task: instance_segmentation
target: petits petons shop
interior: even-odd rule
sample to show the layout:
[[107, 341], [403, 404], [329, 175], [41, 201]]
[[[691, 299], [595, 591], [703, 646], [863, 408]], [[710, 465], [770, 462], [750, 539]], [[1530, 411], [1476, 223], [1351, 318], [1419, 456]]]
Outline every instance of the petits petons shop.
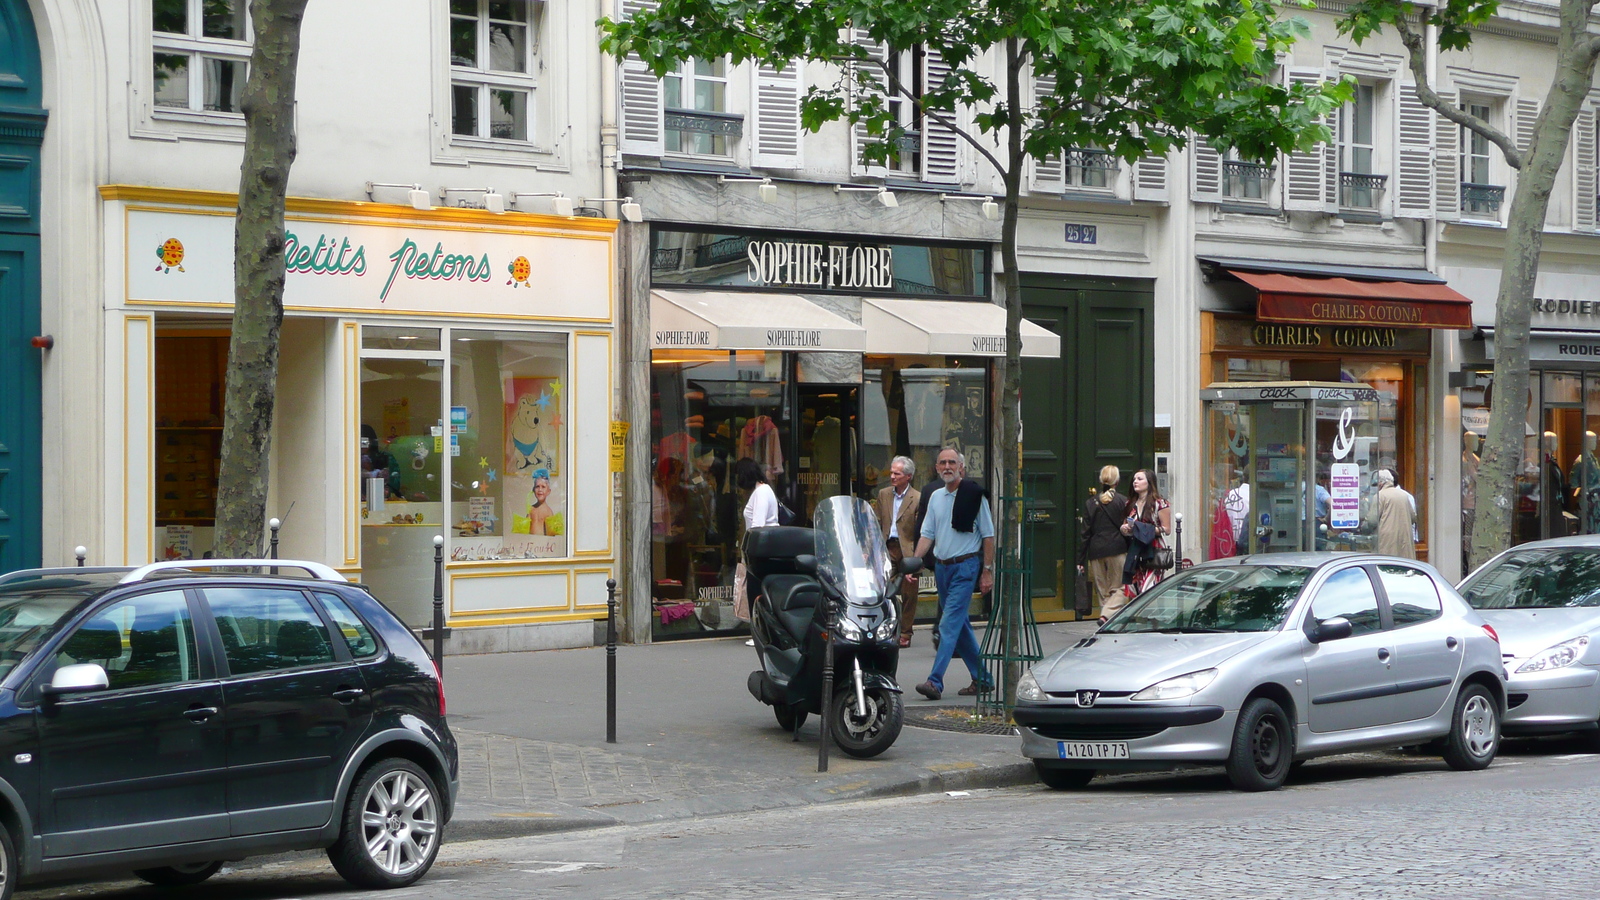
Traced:
[[[422, 211], [385, 204], [289, 199], [286, 217], [286, 279], [276, 415], [271, 445], [269, 515], [282, 519], [280, 556], [320, 560], [365, 583], [412, 627], [431, 620], [435, 535], [444, 536], [446, 606], [454, 651], [590, 644], [594, 618], [602, 618], [617, 545], [607, 447], [613, 411], [614, 221], [444, 208]], [[110, 287], [105, 397], [122, 446], [118, 486], [108, 486], [107, 560], [133, 564], [164, 558], [203, 558], [213, 547], [224, 389], [234, 292], [233, 195], [108, 186], [103, 191], [109, 245], [125, 257], [108, 268], [125, 274]]]

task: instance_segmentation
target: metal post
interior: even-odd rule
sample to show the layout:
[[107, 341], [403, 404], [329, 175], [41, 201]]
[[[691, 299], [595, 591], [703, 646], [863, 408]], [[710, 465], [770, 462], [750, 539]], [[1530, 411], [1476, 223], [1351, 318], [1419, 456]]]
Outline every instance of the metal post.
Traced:
[[[270, 519], [268, 525], [271, 532], [269, 546], [269, 558], [275, 560], [279, 558], [279, 534], [282, 523], [280, 519], [275, 517]], [[274, 575], [278, 574], [278, 568], [274, 566], [270, 568], [270, 573]]]
[[439, 675], [442, 681], [442, 666], [444, 655], [444, 618], [443, 595], [443, 554], [444, 536], [436, 535], [433, 541], [435, 551], [434, 556], [433, 625], [432, 633], [433, 656], [439, 671]]
[[1175, 540], [1174, 563], [1174, 572], [1182, 571], [1183, 566], [1183, 546], [1182, 542], [1183, 526], [1183, 513], [1175, 513], [1174, 517], [1175, 521]]
[[616, 658], [617, 640], [616, 617], [617, 604], [616, 593], [616, 579], [607, 578], [607, 628], [606, 661], [606, 743], [616, 744], [616, 699], [617, 691]]
[[821, 720], [820, 725], [821, 737], [818, 755], [818, 773], [828, 772], [830, 744], [832, 740], [830, 727], [834, 674], [834, 650], [832, 621], [825, 626], [823, 637], [825, 642], [823, 684], [823, 694], [821, 700]]
[[80, 545], [75, 548], [76, 561], [78, 567], [84, 567], [86, 562], [87, 548]]

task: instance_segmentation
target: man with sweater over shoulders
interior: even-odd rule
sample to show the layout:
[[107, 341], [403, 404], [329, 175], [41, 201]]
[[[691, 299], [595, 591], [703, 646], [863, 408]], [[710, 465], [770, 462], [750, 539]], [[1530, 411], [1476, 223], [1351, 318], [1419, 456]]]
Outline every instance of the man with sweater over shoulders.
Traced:
[[988, 501], [979, 485], [963, 478], [965, 460], [957, 450], [947, 447], [938, 453], [935, 468], [943, 486], [924, 495], [929, 507], [921, 526], [916, 555], [927, 560], [931, 551], [937, 566], [935, 574], [940, 604], [939, 641], [933, 668], [928, 680], [916, 686], [917, 692], [932, 701], [942, 698], [944, 674], [954, 655], [959, 655], [967, 665], [973, 683], [957, 693], [970, 697], [989, 687], [980, 648], [970, 622], [970, 603], [975, 589], [986, 594], [993, 586], [994, 528]]

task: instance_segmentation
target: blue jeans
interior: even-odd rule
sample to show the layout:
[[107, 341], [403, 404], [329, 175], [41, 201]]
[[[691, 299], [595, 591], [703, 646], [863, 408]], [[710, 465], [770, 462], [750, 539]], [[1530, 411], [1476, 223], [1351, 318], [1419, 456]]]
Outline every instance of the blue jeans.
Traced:
[[969, 608], [982, 565], [980, 556], [951, 565], [938, 564], [935, 574], [941, 612], [938, 626], [940, 639], [932, 671], [928, 679], [929, 683], [941, 692], [944, 688], [943, 677], [954, 655], [958, 654], [967, 666], [974, 683], [983, 684], [989, 680], [981, 656], [981, 650], [970, 622]]

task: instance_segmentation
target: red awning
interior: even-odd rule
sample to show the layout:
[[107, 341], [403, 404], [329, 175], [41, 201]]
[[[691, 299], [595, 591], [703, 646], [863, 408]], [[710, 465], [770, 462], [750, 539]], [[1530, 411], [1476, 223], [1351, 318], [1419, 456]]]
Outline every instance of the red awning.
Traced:
[[1359, 281], [1336, 277], [1315, 277], [1228, 269], [1234, 276], [1256, 288], [1259, 293], [1257, 320], [1275, 322], [1417, 328], [1469, 329], [1473, 327], [1470, 299], [1444, 284], [1391, 281]]

